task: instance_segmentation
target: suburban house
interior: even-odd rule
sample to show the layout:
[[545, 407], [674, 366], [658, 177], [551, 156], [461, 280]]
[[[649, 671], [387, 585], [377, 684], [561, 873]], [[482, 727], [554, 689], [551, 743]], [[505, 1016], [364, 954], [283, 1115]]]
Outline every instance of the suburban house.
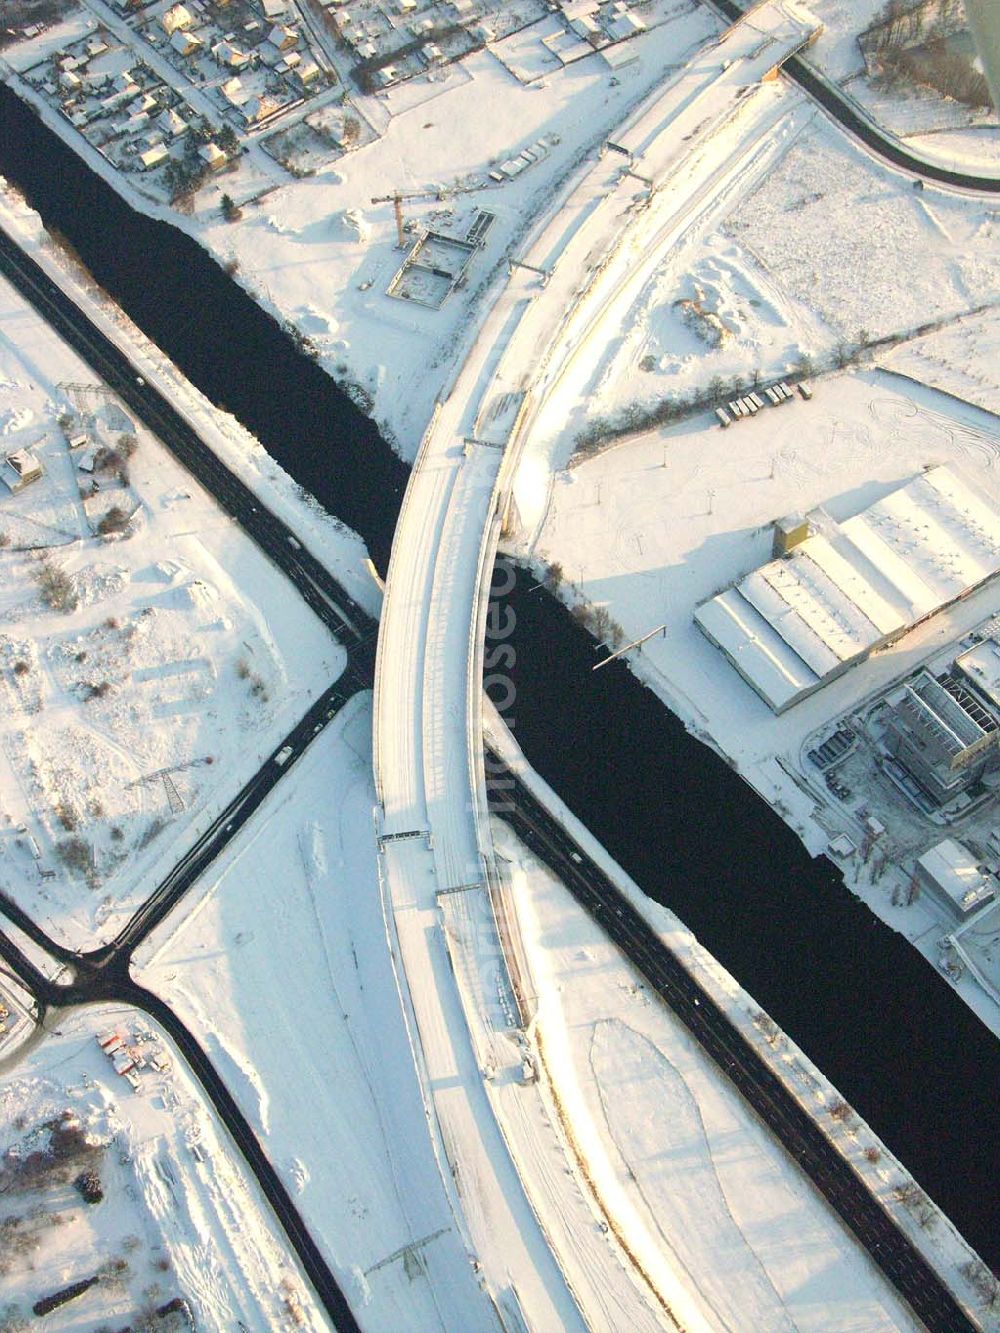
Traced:
[[176, 4], [161, 16], [161, 24], [164, 31], [168, 36], [178, 31], [186, 31], [194, 25], [194, 19], [192, 15], [183, 4]]

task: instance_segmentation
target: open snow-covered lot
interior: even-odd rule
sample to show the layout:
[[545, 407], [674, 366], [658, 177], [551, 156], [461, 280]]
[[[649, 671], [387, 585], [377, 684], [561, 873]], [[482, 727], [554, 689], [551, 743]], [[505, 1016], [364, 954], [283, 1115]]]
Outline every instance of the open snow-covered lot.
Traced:
[[[200, 1092], [177, 1061], [166, 1040], [145, 1015], [130, 1009], [103, 1006], [63, 1017], [58, 1028], [24, 1051], [16, 1067], [0, 1072], [0, 1290], [0, 1321], [9, 1329], [29, 1327], [33, 1304], [76, 1283], [94, 1279], [92, 1286], [48, 1318], [47, 1326], [86, 1333], [111, 1326], [224, 1329], [296, 1326], [316, 1330], [328, 1327], [275, 1221]], [[125, 1047], [142, 1062], [132, 1074], [136, 1088], [112, 1066]], [[113, 1057], [97, 1041], [118, 1048]]]
[[137, 954], [138, 975], [191, 1025], [255, 1129], [366, 1330], [440, 1327], [463, 1330], [496, 1328], [491, 1304], [478, 1285], [460, 1225], [450, 1209], [432, 1147], [387, 945], [376, 867], [370, 697], [353, 699], [291, 771], [206, 879], [185, 918], [166, 921]]
[[760, 257], [773, 279], [799, 300], [804, 300], [841, 336], [852, 338], [863, 328], [871, 338], [910, 332], [923, 324], [1000, 300], [1000, 265], [997, 260], [1000, 219], [995, 199], [972, 199], [929, 188], [915, 192], [907, 179], [878, 165], [826, 123], [820, 122], [795, 142], [776, 167], [730, 216], [727, 229]]
[[345, 653], [303, 603], [289, 596], [285, 579], [154, 437], [137, 424], [5, 282], [0, 285], [0, 427], [4, 457], [24, 450], [41, 465], [42, 475], [15, 493], [0, 487], [0, 690], [4, 699], [0, 735], [3, 811], [0, 829], [0, 884], [59, 939], [83, 948], [109, 936], [149, 893], [191, 838], [236, 791], [342, 667]]

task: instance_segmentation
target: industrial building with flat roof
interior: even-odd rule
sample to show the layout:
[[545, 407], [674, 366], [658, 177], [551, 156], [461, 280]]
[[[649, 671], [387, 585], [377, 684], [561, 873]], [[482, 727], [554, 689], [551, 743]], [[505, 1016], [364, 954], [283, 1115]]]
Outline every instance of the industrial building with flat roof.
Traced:
[[996, 877], [982, 865], [966, 846], [951, 838], [946, 838], [932, 847], [917, 860], [915, 868], [916, 883], [928, 892], [956, 918], [963, 921], [982, 907], [996, 899], [998, 884]]
[[919, 623], [1000, 573], [1000, 510], [945, 465], [928, 470], [851, 519], [839, 524], [823, 514], [820, 530], [806, 536], [785, 555], [752, 572], [696, 609], [695, 622], [777, 714], [782, 712]]

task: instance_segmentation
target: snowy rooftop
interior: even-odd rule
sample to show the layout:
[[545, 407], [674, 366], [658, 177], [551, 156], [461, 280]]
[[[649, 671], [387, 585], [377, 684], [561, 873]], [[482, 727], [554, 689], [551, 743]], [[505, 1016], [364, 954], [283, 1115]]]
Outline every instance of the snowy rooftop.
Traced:
[[694, 618], [707, 635], [726, 652], [743, 677], [779, 713], [832, 676], [1000, 571], [1000, 514], [945, 465], [930, 469], [842, 525], [808, 538], [787, 557], [770, 562], [697, 609]]
[[956, 658], [955, 664], [983, 694], [995, 704], [1000, 705], [1000, 643], [995, 639], [991, 638], [971, 648]]
[[946, 838], [931, 848], [919, 858], [918, 865], [964, 916], [977, 907], [992, 900], [996, 895], [997, 879], [982, 868], [967, 847], [951, 838]]

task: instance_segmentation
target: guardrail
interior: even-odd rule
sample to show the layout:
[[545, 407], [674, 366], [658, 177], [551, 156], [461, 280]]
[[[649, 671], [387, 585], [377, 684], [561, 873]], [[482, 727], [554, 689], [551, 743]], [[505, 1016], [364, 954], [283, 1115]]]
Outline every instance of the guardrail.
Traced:
[[[380, 617], [376, 650], [373, 689], [373, 774], [376, 793], [380, 806], [382, 801], [380, 734], [380, 710], [379, 703], [382, 686], [382, 670], [384, 659], [383, 646], [387, 620], [384, 611], [387, 598], [383, 596], [383, 613]], [[435, 402], [430, 420], [421, 439], [400, 508], [396, 532], [401, 528], [411, 503], [414, 481], [433, 435], [441, 410], [441, 399]], [[386, 575], [385, 586], [387, 590], [394, 562], [397, 558], [394, 542]]]

